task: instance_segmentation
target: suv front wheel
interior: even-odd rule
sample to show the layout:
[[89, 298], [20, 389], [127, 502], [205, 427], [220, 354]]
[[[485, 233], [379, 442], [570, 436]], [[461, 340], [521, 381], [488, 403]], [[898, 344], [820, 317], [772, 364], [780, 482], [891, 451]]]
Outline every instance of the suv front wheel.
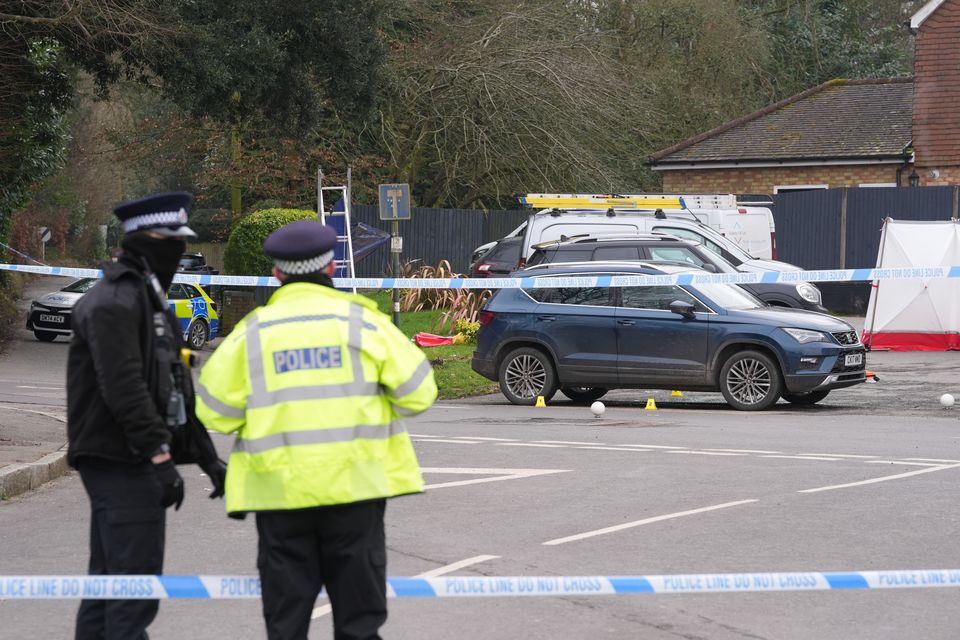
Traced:
[[766, 409], [775, 404], [781, 395], [782, 387], [782, 378], [777, 364], [767, 355], [758, 351], [748, 350], [733, 354], [722, 366], [720, 374], [720, 389], [727, 402], [735, 409], [746, 411], [757, 411]]
[[508, 353], [501, 363], [498, 374], [500, 388], [503, 394], [511, 403], [519, 405], [535, 405], [538, 396], [542, 396], [545, 402], [550, 400], [556, 392], [557, 388], [555, 371], [549, 357], [541, 351], [528, 347], [521, 347]]

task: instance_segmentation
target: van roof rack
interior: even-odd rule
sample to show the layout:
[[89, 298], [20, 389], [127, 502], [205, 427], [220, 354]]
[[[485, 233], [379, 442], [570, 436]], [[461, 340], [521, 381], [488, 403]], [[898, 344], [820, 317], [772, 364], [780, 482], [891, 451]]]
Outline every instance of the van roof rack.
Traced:
[[744, 204], [772, 204], [772, 200], [767, 196], [748, 194], [740, 196], [732, 194], [661, 194], [639, 193], [575, 194], [549, 193], [532, 193], [520, 198], [522, 204], [529, 208], [552, 209], [614, 208], [619, 209], [627, 208], [632, 209], [644, 208], [663, 209], [728, 209], [737, 208], [742, 197]]

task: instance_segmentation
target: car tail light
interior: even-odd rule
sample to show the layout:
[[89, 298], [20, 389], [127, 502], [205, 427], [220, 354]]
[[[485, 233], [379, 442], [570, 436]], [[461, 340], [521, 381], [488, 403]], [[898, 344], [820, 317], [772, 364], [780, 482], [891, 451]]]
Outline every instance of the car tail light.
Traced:
[[771, 246], [772, 258], [770, 259], [777, 260], [777, 252], [776, 235], [775, 231], [771, 231]]
[[487, 272], [493, 265], [489, 263], [485, 263], [478, 266], [477, 269], [478, 272]]
[[490, 324], [493, 320], [495, 316], [495, 312], [489, 311], [481, 311], [478, 316], [478, 321], [481, 326], [486, 326]]
[[745, 208], [738, 208], [738, 213], [742, 214], [746, 214], [747, 213], [747, 209]]
[[522, 257], [521, 257], [517, 266], [517, 269], [523, 269], [525, 264], [525, 259]]

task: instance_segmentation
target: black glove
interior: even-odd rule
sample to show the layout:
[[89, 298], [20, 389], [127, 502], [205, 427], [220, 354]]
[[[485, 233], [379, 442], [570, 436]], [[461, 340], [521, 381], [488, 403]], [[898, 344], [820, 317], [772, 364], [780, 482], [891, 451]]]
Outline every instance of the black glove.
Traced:
[[184, 483], [172, 459], [169, 459], [161, 463], [152, 465], [163, 488], [163, 495], [161, 499], [161, 506], [165, 508], [174, 505], [177, 511], [180, 507], [184, 498]]
[[211, 461], [200, 463], [201, 469], [205, 472], [212, 482], [214, 489], [209, 497], [212, 499], [223, 497], [225, 492], [225, 479], [227, 466], [225, 462], [218, 458]]

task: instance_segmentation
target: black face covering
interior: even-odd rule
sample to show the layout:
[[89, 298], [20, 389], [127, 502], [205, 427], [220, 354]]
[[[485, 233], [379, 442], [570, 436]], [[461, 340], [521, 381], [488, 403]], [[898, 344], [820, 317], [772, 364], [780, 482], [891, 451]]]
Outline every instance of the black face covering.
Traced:
[[168, 289], [176, 272], [179, 260], [186, 248], [186, 244], [184, 240], [177, 238], [165, 238], [161, 239], [153, 238], [142, 233], [136, 233], [124, 236], [121, 242], [121, 247], [126, 251], [136, 256], [145, 258], [150, 268], [155, 274], [164, 290]]

